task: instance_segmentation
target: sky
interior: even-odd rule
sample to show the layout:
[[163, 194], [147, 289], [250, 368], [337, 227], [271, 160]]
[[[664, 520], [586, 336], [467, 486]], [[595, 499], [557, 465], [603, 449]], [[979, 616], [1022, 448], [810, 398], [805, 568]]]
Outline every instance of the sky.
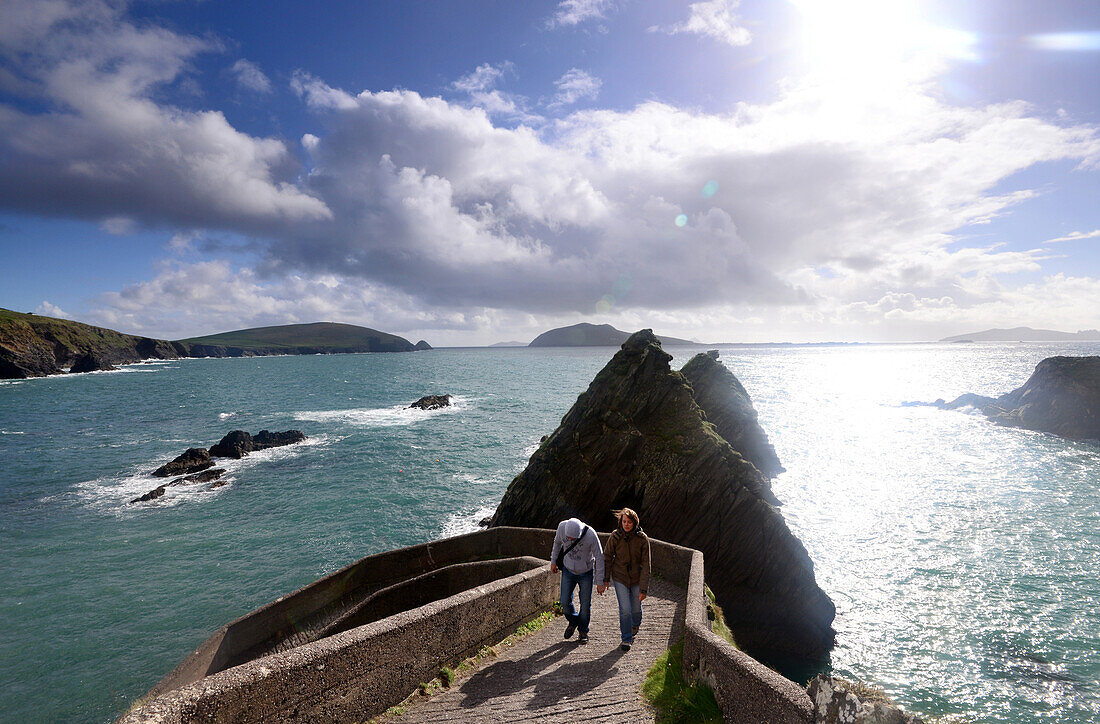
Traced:
[[740, 0], [388, 1], [0, 0], [0, 307], [84, 321], [130, 333], [173, 339], [263, 325], [323, 321], [356, 323], [445, 347], [529, 340], [548, 329], [584, 321], [711, 342], [922, 341], [994, 327], [1028, 326], [1071, 331], [1100, 328], [1100, 3], [1089, 0]]

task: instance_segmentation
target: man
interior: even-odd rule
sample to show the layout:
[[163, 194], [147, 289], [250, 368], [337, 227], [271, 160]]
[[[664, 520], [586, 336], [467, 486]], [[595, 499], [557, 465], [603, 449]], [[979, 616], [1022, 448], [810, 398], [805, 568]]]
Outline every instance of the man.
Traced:
[[[568, 624], [563, 637], [568, 639], [579, 629], [578, 643], [586, 644], [588, 639], [593, 581], [604, 581], [604, 563], [601, 545], [595, 531], [576, 518], [571, 518], [558, 524], [551, 554], [551, 571], [555, 573], [559, 570], [557, 564], [559, 552], [564, 552], [563, 565], [561, 576], [560, 603]], [[573, 608], [573, 590], [579, 586], [579, 613]], [[600, 584], [597, 592], [602, 595], [606, 587]]]

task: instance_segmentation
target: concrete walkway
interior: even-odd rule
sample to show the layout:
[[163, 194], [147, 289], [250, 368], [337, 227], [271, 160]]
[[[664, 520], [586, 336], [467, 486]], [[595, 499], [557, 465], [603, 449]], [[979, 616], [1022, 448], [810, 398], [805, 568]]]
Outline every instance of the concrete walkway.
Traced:
[[412, 704], [406, 713], [389, 721], [398, 722], [512, 722], [516, 721], [569, 722], [591, 721], [652, 722], [655, 717], [641, 696], [642, 681], [657, 657], [681, 638], [686, 604], [686, 590], [654, 579], [643, 607], [643, 623], [630, 652], [621, 652], [616, 597], [612, 587], [601, 597], [593, 590], [592, 619], [589, 644], [579, 645], [576, 633], [571, 640], [562, 639], [566, 621], [561, 616], [541, 630], [504, 649], [499, 657], [482, 663], [477, 671], [448, 690]]

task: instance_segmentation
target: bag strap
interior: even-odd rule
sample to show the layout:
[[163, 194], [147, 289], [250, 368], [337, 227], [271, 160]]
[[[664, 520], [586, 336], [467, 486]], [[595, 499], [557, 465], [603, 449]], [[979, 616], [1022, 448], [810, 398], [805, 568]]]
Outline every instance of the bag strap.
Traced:
[[562, 555], [564, 560], [564, 556], [568, 554], [584, 537], [588, 530], [588, 526], [584, 526], [579, 537], [563, 551]]

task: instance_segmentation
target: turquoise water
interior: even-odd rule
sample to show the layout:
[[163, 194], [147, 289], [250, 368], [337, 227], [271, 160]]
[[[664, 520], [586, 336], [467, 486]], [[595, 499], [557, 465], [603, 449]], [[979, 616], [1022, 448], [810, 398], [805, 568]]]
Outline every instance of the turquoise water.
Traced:
[[[429, 353], [181, 361], [130, 366], [120, 372], [0, 383], [0, 604], [0, 721], [108, 721], [119, 714], [221, 624], [366, 554], [471, 530], [615, 350], [521, 349], [436, 350]], [[1055, 345], [888, 345], [845, 347], [722, 347], [722, 359], [746, 385], [787, 471], [773, 484], [789, 524], [811, 552], [819, 582], [838, 605], [834, 673], [877, 683], [909, 709], [976, 722], [1100, 722], [1100, 446], [992, 426], [978, 415], [903, 404], [972, 392], [998, 394], [1021, 384], [1039, 360], [1053, 354], [1100, 354], [1100, 344]], [[131, 507], [127, 501], [157, 486], [147, 473], [192, 445], [207, 445], [234, 429], [303, 429], [310, 441], [231, 462], [225, 488], [171, 488], [163, 499]], [[422, 394], [456, 394], [455, 407], [431, 413], [404, 409]], [[678, 366], [697, 350], [672, 348]]]

